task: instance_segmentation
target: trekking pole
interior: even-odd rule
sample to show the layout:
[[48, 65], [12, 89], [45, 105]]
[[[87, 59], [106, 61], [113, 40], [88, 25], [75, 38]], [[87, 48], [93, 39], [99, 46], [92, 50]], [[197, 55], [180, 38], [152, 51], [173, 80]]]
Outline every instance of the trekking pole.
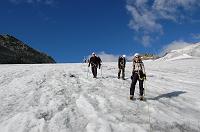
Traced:
[[88, 78], [89, 70], [89, 66], [87, 69], [87, 80]]
[[146, 79], [144, 79], [144, 95], [146, 98]]
[[101, 78], [103, 78], [102, 73], [102, 63], [101, 66]]
[[[149, 118], [148, 116], [149, 128], [150, 132], [152, 132], [151, 123], [151, 118], [150, 111], [150, 107], [149, 109], [150, 105], [148, 101], [147, 103], [148, 107], [148, 114]], [[144, 96], [146, 96], [147, 87], [146, 84], [146, 77], [144, 80]]]

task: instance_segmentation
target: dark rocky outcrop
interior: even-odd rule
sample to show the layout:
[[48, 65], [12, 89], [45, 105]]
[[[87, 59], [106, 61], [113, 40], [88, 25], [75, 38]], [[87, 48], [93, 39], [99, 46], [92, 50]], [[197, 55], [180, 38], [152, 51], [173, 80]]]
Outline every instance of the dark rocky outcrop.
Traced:
[[146, 54], [141, 54], [143, 60], [155, 60], [161, 58], [157, 55], [149, 53], [144, 53]]
[[0, 35], [0, 64], [33, 64], [50, 63], [56, 63], [54, 59], [46, 54], [44, 53], [42, 53], [32, 48], [25, 44], [21, 41], [12, 36], [8, 35]]

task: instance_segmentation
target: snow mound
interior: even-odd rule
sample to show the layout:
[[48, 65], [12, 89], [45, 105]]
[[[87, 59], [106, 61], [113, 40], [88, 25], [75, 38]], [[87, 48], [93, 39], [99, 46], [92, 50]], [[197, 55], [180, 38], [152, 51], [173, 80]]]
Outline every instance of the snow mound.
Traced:
[[185, 59], [196, 58], [198, 57], [199, 59], [200, 55], [200, 43], [195, 43], [197, 44], [193, 44], [185, 47], [181, 49], [173, 50], [168, 53], [163, 57], [158, 60], [172, 60]]

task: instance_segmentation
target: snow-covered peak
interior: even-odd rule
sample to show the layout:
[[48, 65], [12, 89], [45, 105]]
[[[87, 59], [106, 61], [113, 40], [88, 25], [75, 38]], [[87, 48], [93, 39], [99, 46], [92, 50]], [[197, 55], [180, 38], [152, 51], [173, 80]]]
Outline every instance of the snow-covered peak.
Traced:
[[193, 44], [190, 45], [180, 49], [174, 50], [172, 50], [169, 52], [163, 57], [158, 60], [171, 60], [184, 59], [195, 58], [200, 57], [200, 41], [199, 43]]

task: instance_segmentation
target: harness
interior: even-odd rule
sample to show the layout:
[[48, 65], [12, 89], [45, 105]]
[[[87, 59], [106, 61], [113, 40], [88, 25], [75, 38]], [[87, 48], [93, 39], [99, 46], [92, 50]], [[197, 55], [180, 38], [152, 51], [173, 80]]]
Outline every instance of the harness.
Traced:
[[96, 67], [97, 69], [97, 64], [96, 64], [92, 62], [91, 61], [91, 65], [92, 67]]
[[121, 69], [122, 68], [126, 67], [125, 66], [125, 58], [119, 58], [123, 60], [121, 61], [120, 62]]
[[[136, 62], [134, 61], [134, 67], [133, 65], [134, 71], [134, 72], [138, 74], [139, 80], [144, 80], [146, 77], [145, 76], [141, 77], [140, 72], [142, 72], [144, 74], [142, 70], [144, 70], [141, 62]], [[135, 66], [137, 66], [137, 71], [136, 69], [135, 71], [136, 67]], [[136, 64], [137, 64], [137, 65], [136, 65]]]

